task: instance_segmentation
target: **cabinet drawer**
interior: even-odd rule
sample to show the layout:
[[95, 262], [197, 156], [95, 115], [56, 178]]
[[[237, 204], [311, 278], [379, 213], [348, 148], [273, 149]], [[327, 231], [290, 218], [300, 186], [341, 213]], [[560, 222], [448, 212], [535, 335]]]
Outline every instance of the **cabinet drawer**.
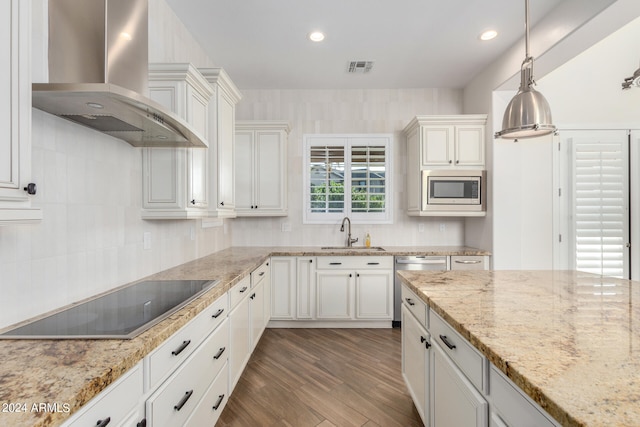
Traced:
[[378, 268], [383, 269], [393, 269], [393, 256], [321, 256], [317, 258], [317, 269], [374, 269]]
[[229, 300], [228, 293], [225, 293], [208, 307], [204, 310], [205, 316], [208, 320], [208, 331], [212, 331], [226, 319], [229, 312]]
[[216, 378], [209, 388], [193, 413], [184, 426], [186, 427], [214, 426], [227, 403], [228, 397], [228, 368], [225, 364]]
[[226, 351], [220, 356], [220, 349], [228, 347], [228, 324], [226, 320], [205, 341], [174, 373], [147, 401], [146, 408], [146, 413], [151, 425], [155, 427], [183, 425], [187, 419], [193, 412], [218, 373], [226, 366]]
[[248, 296], [251, 285], [251, 275], [245, 277], [239, 282], [235, 285], [229, 290], [230, 310], [233, 310], [237, 305], [244, 297]]
[[488, 256], [451, 256], [450, 262], [451, 270], [488, 270]]
[[[148, 389], [153, 389], [164, 378], [177, 368], [179, 364], [187, 358], [200, 344], [207, 334], [213, 330], [215, 326], [224, 320], [227, 309], [227, 297], [225, 294], [169, 338], [146, 358], [147, 364], [146, 368], [149, 381]], [[218, 314], [217, 318], [213, 317]]]
[[429, 329], [432, 336], [432, 341], [437, 341], [440, 346], [444, 351], [454, 362], [467, 377], [480, 391], [484, 390], [485, 380], [486, 358], [479, 352], [456, 331], [438, 315], [433, 310], [429, 310]]
[[265, 261], [261, 266], [252, 271], [250, 275], [251, 277], [251, 287], [254, 288], [263, 280], [269, 275], [270, 268], [269, 265], [269, 261]]
[[84, 427], [95, 426], [110, 417], [110, 425], [118, 425], [126, 420], [126, 419], [138, 404], [143, 392], [143, 374], [142, 363], [139, 363], [128, 371], [93, 399], [84, 407], [71, 419], [64, 425], [68, 427]]
[[527, 396], [501, 372], [492, 364], [489, 371], [490, 396], [493, 408], [497, 409], [502, 420], [509, 426], [536, 427], [552, 427], [556, 426], [543, 412], [541, 408]]
[[421, 325], [428, 328], [427, 321], [428, 317], [427, 316], [428, 309], [426, 304], [414, 293], [405, 285], [403, 283], [401, 290], [402, 303], [406, 306], [409, 311], [413, 314]]

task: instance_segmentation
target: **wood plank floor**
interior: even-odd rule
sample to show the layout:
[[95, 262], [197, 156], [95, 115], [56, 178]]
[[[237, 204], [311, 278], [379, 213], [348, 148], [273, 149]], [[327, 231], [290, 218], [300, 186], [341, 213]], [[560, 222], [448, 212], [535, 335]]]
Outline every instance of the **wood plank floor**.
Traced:
[[327, 427], [336, 426], [423, 426], [401, 376], [401, 329], [266, 329], [261, 339], [218, 421], [217, 426], [290, 426], [294, 427], [315, 426]]

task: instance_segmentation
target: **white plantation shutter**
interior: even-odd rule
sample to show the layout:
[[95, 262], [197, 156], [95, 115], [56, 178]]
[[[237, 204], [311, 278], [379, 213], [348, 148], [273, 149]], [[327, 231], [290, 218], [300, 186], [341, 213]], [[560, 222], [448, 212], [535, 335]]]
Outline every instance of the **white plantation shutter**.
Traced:
[[386, 192], [386, 151], [385, 146], [377, 145], [370, 145], [362, 146], [358, 145], [351, 148], [351, 209], [353, 213], [381, 212], [385, 212]]
[[391, 135], [306, 135], [304, 139], [303, 192], [304, 207], [303, 218], [304, 223], [336, 223], [347, 215], [356, 223], [392, 223], [391, 182]]
[[628, 146], [626, 138], [620, 138], [619, 134], [612, 139], [605, 136], [573, 138], [573, 226], [575, 257], [575, 266], [577, 270], [615, 277], [628, 277], [628, 252], [626, 245], [629, 240]]

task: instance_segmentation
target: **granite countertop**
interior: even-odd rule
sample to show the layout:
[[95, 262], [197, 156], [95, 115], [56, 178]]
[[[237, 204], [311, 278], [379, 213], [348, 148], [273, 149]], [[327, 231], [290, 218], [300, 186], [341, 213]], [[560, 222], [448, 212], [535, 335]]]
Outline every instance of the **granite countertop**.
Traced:
[[640, 282], [609, 278], [573, 271], [470, 271], [424, 272], [403, 271], [398, 274], [423, 300], [563, 426], [640, 426]]
[[[6, 409], [0, 406], [0, 425], [16, 427], [57, 426], [142, 359], [164, 341], [271, 256], [376, 255], [490, 255], [486, 251], [465, 247], [385, 247], [385, 251], [375, 251], [359, 249], [347, 250], [340, 249], [328, 250], [317, 247], [233, 247], [147, 277], [140, 280], [184, 279], [189, 280], [219, 280], [218, 284], [175, 313], [131, 340], [108, 339], [32, 340], [0, 340], [0, 405], [7, 405]], [[40, 411], [31, 409], [40, 403], [57, 404], [61, 411]], [[9, 404], [14, 408], [26, 408], [25, 412], [10, 411]]]

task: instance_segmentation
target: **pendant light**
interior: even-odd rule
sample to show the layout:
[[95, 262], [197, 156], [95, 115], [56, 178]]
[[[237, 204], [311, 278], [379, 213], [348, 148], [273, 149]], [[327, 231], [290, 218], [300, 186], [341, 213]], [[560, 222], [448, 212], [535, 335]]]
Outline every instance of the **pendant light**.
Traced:
[[521, 81], [518, 93], [514, 97], [507, 106], [503, 119], [502, 130], [495, 134], [495, 138], [513, 139], [537, 137], [554, 132], [556, 128], [552, 123], [551, 113], [548, 103], [542, 94], [534, 89], [535, 82], [533, 76], [533, 59], [529, 52], [529, 0], [525, 0], [525, 34], [526, 56], [521, 66]]

